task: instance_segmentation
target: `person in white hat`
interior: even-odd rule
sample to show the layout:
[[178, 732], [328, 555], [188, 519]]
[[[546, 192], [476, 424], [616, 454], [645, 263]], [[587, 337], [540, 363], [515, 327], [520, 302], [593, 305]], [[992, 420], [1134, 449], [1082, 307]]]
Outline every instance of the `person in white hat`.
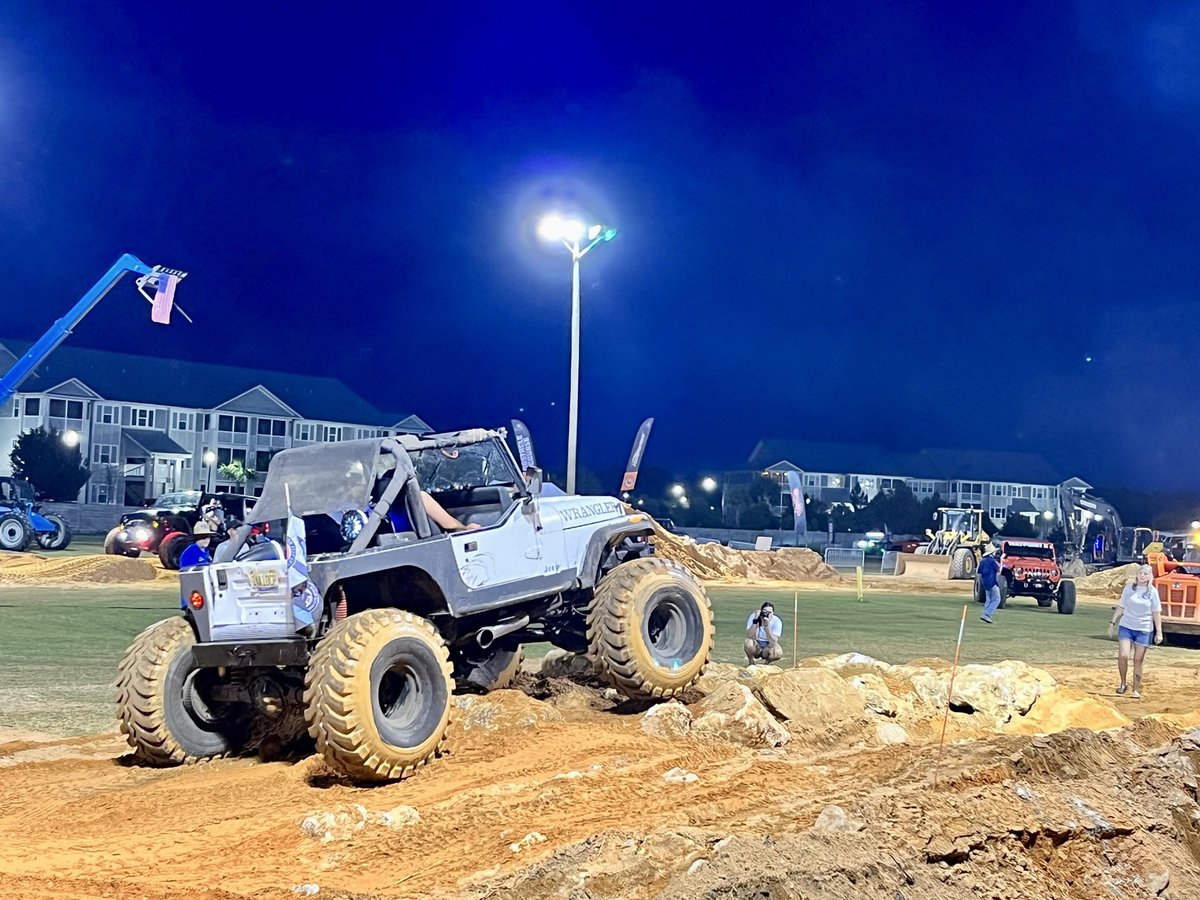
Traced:
[[184, 549], [180, 556], [179, 566], [181, 570], [209, 564], [213, 561], [209, 551], [213, 532], [212, 527], [203, 519], [194, 526], [193, 534], [195, 538], [194, 542]]

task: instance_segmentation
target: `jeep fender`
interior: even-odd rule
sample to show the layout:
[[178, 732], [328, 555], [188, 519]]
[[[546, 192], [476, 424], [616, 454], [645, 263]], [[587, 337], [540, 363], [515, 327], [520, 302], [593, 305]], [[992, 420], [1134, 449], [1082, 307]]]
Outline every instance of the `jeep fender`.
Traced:
[[649, 537], [654, 531], [644, 523], [626, 522], [613, 523], [599, 528], [592, 534], [577, 571], [580, 587], [594, 587], [599, 579], [601, 563], [609, 548], [623, 538], [640, 535]]

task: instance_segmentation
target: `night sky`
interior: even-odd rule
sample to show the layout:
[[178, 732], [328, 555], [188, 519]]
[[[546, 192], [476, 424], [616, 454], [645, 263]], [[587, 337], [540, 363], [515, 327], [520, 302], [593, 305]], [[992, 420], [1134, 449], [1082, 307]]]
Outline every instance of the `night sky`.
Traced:
[[561, 468], [565, 447], [569, 349], [570, 256], [536, 241], [536, 216], [549, 209], [582, 212], [621, 231], [583, 261], [582, 467], [619, 466], [641, 418], [657, 417], [645, 465], [725, 468], [741, 464], [761, 437], [874, 442], [899, 451], [940, 446], [1040, 451], [1066, 475], [1145, 488], [1200, 487], [1196, 349], [1200, 332], [1200, 3], [1108, 4], [722, 4], [706, 15], [699, 4], [322, 4], [206, 4], [50, 3], [7, 0], [0, 7], [0, 336], [34, 338], [123, 252], [190, 271], [177, 299], [198, 323], [156, 327], [130, 284], [109, 296], [69, 340], [88, 346], [334, 375], [384, 410], [419, 414], [439, 430], [527, 419], [545, 465]]

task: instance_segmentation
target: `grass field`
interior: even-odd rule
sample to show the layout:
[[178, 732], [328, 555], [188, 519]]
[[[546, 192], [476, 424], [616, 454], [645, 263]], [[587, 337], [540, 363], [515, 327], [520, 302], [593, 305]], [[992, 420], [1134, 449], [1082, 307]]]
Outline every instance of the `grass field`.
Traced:
[[[178, 609], [178, 596], [171, 587], [130, 589], [119, 587], [59, 588], [0, 587], [0, 727], [78, 735], [113, 727], [111, 684], [120, 655], [138, 630]], [[799, 657], [858, 651], [894, 663], [922, 657], [952, 658], [962, 607], [969, 596], [869, 593], [861, 604], [851, 593], [800, 592]], [[962, 662], [987, 662], [1020, 658], [1034, 664], [1102, 663], [1112, 659], [1116, 646], [1105, 638], [1109, 605], [1081, 603], [1073, 616], [1060, 616], [1052, 609], [1038, 609], [1032, 600], [1017, 597], [990, 627], [979, 620], [979, 606], [969, 605]], [[717, 628], [715, 659], [743, 664], [742, 644], [747, 616], [765, 600], [772, 600], [784, 621], [785, 662], [791, 662], [794, 593], [790, 590], [710, 588]], [[1200, 660], [1200, 650], [1153, 648], [1150, 665]], [[546, 647], [529, 647], [530, 656], [540, 656]]]

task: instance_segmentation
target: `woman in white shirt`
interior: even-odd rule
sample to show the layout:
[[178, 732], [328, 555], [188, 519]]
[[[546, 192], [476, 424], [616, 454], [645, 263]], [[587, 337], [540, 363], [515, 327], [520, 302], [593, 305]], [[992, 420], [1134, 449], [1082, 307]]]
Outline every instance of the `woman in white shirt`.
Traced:
[[1118, 628], [1117, 636], [1119, 641], [1118, 664], [1120, 681], [1115, 693], [1124, 694], [1127, 688], [1127, 669], [1129, 657], [1132, 653], [1134, 670], [1131, 697], [1139, 700], [1144, 657], [1152, 638], [1155, 644], [1161, 644], [1163, 639], [1161, 617], [1161, 603], [1158, 592], [1153, 583], [1153, 571], [1150, 565], [1142, 565], [1137, 570], [1134, 581], [1125, 587], [1108, 630], [1109, 637], [1113, 636], [1114, 627]]

